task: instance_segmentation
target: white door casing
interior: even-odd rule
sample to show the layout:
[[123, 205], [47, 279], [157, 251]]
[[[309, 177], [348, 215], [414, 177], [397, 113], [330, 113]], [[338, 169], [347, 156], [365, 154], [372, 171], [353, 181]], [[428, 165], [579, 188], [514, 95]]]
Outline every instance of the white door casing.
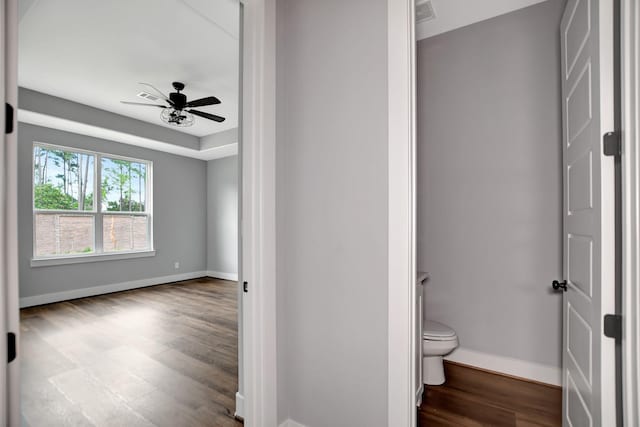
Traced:
[[237, 217], [238, 225], [238, 249], [237, 253], [238, 259], [237, 269], [238, 275], [237, 279], [238, 339], [238, 350], [237, 354], [238, 366], [238, 390], [236, 393], [236, 405], [234, 415], [236, 417], [244, 419], [245, 415], [244, 406], [245, 399], [244, 368], [244, 343], [243, 324], [244, 320], [243, 307], [243, 255], [242, 222], [243, 202], [242, 198], [243, 178], [243, 144], [242, 140], [243, 100], [243, 74], [244, 70], [242, 70], [244, 49], [244, 4], [240, 1], [238, 4], [238, 16], [240, 32], [239, 41], [239, 54], [238, 59], [239, 63], [238, 82], [239, 92], [238, 115], [238, 148], [237, 161], [238, 166], [237, 175], [239, 192], [237, 197], [238, 209]]
[[[8, 304], [6, 294], [7, 285], [6, 268], [7, 261], [5, 245], [5, 230], [6, 192], [5, 163], [6, 139], [4, 135], [5, 123], [5, 114], [0, 114], [0, 129], [2, 129], [2, 137], [0, 141], [0, 203], [3, 203], [0, 207], [0, 338], [6, 336], [7, 330], [7, 316]], [[7, 400], [8, 396], [7, 383], [7, 370], [3, 367], [0, 371], [0, 425], [6, 425], [8, 421], [7, 416]], [[4, 1], [0, 5], [0, 52], [5, 52], [5, 45], [6, 33], [5, 18], [6, 14]], [[1, 105], [5, 105], [5, 59], [3, 53], [0, 57], [0, 101]], [[0, 354], [7, 355], [7, 343], [4, 339], [0, 339]], [[6, 359], [3, 359], [3, 363], [6, 363]]]
[[[1, 287], [4, 301], [0, 301], [0, 308], [4, 324], [0, 329], [2, 333], [2, 354], [7, 355], [6, 344], [7, 331], [15, 334], [17, 343], [19, 343], [18, 273], [17, 200], [17, 121], [14, 113], [11, 134], [4, 134], [0, 167], [2, 174], [1, 221], [2, 235], [0, 239], [2, 247], [0, 254]], [[2, 55], [2, 86], [4, 101], [12, 106], [17, 112], [17, 64], [18, 0], [5, 0], [3, 4], [2, 29], [3, 44]], [[20, 426], [19, 401], [19, 361], [20, 351], [18, 348], [16, 359], [7, 365], [4, 374], [7, 388], [3, 391], [5, 397], [3, 401], [6, 411], [2, 413], [5, 419], [1, 420], [9, 426]]]
[[416, 128], [415, 113], [416, 109], [415, 36], [415, 0], [387, 0], [387, 20], [388, 84], [387, 91], [388, 115], [388, 310], [388, 426], [416, 426], [416, 402], [416, 347], [418, 314], [416, 308], [416, 188]]
[[242, 155], [241, 159], [242, 179], [242, 215], [241, 224], [242, 268], [241, 277], [248, 282], [248, 292], [243, 294], [242, 304], [243, 328], [244, 418], [246, 427], [269, 427], [277, 425], [276, 315], [275, 236], [275, 76], [275, 0], [244, 0], [243, 4], [242, 109]]
[[622, 185], [623, 201], [623, 327], [623, 422], [625, 426], [640, 426], [640, 288], [638, 284], [640, 280], [640, 5], [637, 0], [622, 0], [622, 92], [623, 181]]
[[603, 336], [603, 315], [614, 312], [615, 283], [614, 268], [615, 263], [614, 178], [613, 157], [604, 157], [601, 146], [602, 134], [613, 130], [613, 4], [607, 0], [569, 0], [561, 24], [561, 53], [563, 136], [563, 170], [564, 192], [563, 216], [564, 276], [568, 284], [563, 299], [563, 426], [594, 426], [615, 425], [615, 375], [614, 340]]

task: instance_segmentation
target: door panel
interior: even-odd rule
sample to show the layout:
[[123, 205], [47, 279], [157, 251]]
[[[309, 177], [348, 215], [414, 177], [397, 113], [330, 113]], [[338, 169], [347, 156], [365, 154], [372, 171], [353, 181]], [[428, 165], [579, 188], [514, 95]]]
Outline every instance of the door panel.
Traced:
[[591, 24], [590, 13], [590, 6], [589, 1], [580, 1], [575, 3], [574, 8], [570, 9], [571, 5], [567, 5], [567, 11], [571, 10], [572, 15], [567, 23], [565, 33], [564, 44], [567, 61], [565, 61], [565, 78], [572, 73], [577, 61], [579, 55], [583, 49], [590, 35]]
[[567, 290], [563, 298], [563, 388], [563, 426], [590, 426], [615, 425], [611, 409], [615, 363], [613, 357], [613, 341], [603, 336], [602, 325], [603, 315], [611, 310], [615, 290], [613, 272], [613, 205], [611, 201], [613, 189], [613, 161], [602, 154], [601, 139], [605, 132], [612, 130], [613, 60], [609, 61], [613, 50], [612, 13], [611, 2], [607, 0], [569, 0], [561, 24], [561, 45], [562, 77], [564, 207], [563, 211], [564, 275], [567, 280]]
[[579, 290], [584, 293], [587, 298], [592, 298], [593, 294], [593, 276], [592, 272], [593, 258], [593, 241], [590, 237], [572, 235], [568, 235], [567, 262], [567, 280], [571, 283]]
[[567, 308], [568, 312], [567, 317], [567, 350], [568, 354], [585, 383], [586, 387], [591, 388], [592, 384], [592, 374], [593, 368], [591, 347], [592, 349], [592, 331], [588, 322], [568, 303]]
[[593, 172], [593, 152], [589, 151], [580, 156], [574, 163], [568, 165], [568, 177], [567, 175], [569, 190], [568, 194], [569, 200], [568, 213], [573, 214], [585, 210], [593, 208], [593, 188], [592, 184]]

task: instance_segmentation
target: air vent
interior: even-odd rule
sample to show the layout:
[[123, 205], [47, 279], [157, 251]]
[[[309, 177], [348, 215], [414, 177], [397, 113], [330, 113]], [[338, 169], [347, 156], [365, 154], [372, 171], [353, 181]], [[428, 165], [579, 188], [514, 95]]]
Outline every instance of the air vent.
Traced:
[[160, 101], [160, 97], [159, 99], [158, 97], [153, 95], [146, 92], [141, 92], [137, 94], [138, 97], [155, 102]]
[[436, 14], [431, 1], [429, 0], [424, 1], [419, 1], [416, 5], [416, 14], [415, 12], [417, 22], [423, 22], [432, 20], [436, 18]]

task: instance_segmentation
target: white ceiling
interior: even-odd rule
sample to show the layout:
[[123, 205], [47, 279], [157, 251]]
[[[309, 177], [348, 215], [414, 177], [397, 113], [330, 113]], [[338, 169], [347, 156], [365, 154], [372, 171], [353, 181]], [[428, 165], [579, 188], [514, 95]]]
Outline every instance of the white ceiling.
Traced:
[[[239, 33], [239, 4], [237, 0], [20, 0], [19, 55], [19, 85], [31, 89], [201, 137], [237, 127], [238, 121]], [[130, 106], [121, 104], [121, 100], [146, 102], [135, 95], [144, 90], [151, 92], [137, 82], [151, 83], [166, 94], [172, 91], [171, 81], [180, 81], [186, 84], [184, 92], [190, 100], [213, 95], [222, 100], [222, 104], [197, 109], [226, 117], [226, 121], [220, 124], [197, 116], [193, 127], [179, 128], [161, 123], [159, 108]]]
[[[416, 26], [416, 38], [419, 40], [430, 37], [504, 14], [545, 1], [546, 0], [484, 0], [480, 1], [476, 0], [431, 0], [435, 13], [435, 19], [418, 23]], [[416, 0], [418, 4], [425, 0]]]

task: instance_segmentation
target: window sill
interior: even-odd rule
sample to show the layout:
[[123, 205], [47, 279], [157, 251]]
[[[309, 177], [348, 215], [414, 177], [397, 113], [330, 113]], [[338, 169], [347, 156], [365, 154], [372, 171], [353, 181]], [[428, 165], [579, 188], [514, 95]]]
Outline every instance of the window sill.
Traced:
[[37, 258], [31, 259], [31, 267], [40, 267], [60, 265], [106, 261], [151, 257], [155, 256], [156, 252], [155, 250], [150, 250], [148, 251], [122, 252], [103, 254], [105, 253], [97, 254], [81, 255], [61, 257]]

